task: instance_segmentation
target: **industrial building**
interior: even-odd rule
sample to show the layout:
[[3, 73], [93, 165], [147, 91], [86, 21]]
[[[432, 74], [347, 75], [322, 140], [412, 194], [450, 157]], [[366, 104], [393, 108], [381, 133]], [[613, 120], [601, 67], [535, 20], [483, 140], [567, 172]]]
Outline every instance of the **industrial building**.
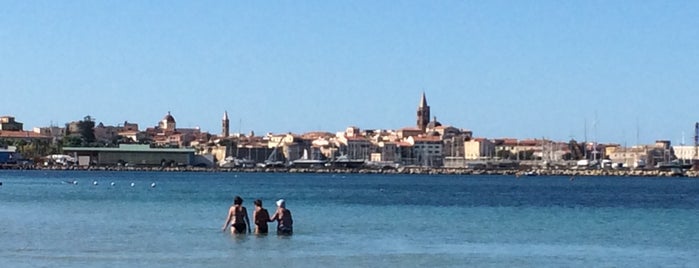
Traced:
[[64, 147], [63, 150], [65, 155], [70, 155], [77, 160], [77, 164], [82, 166], [95, 165], [116, 165], [139, 166], [177, 166], [192, 165], [195, 157], [195, 150], [188, 148], [152, 148], [148, 145], [132, 144], [120, 144], [119, 147]]

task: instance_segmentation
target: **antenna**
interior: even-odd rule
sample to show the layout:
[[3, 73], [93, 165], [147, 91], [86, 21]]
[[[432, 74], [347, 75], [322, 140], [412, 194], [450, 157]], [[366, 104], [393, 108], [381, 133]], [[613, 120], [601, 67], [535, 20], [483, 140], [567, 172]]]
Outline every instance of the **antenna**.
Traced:
[[682, 133], [680, 145], [683, 146], [685, 145], [685, 133], [683, 130]]

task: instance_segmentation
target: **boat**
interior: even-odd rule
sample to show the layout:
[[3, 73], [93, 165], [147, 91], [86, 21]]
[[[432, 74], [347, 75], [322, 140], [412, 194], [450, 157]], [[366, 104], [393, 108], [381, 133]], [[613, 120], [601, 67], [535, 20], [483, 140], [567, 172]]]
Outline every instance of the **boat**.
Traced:
[[249, 159], [241, 158], [236, 158], [229, 156], [219, 163], [219, 166], [225, 168], [238, 168], [242, 167], [243, 168], [254, 167], [256, 163], [255, 161]]
[[346, 155], [342, 155], [340, 156], [334, 160], [327, 163], [330, 167], [349, 168], [359, 168], [365, 165], [366, 161], [363, 159], [351, 159]]
[[291, 160], [290, 166], [300, 168], [298, 167], [305, 168], [309, 168], [324, 167], [327, 162], [328, 161], [317, 159], [313, 159], [309, 158], [308, 152], [305, 148], [304, 151], [302, 158], [292, 161]]
[[537, 176], [539, 175], [536, 171], [532, 170], [526, 172], [524, 172], [523, 175], [526, 176]]
[[277, 159], [278, 153], [278, 147], [275, 147], [268, 157], [265, 161], [261, 163], [257, 163], [257, 167], [266, 168], [278, 168], [283, 167], [285, 166], [285, 162]]
[[244, 158], [235, 158], [234, 161], [235, 167], [239, 167], [246, 168], [255, 167], [256, 163], [255, 161], [250, 159]]
[[674, 161], [666, 162], [661, 162], [656, 164], [656, 168], [661, 169], [690, 169], [694, 166], [692, 164], [682, 163], [681, 162], [677, 160], [672, 160]]

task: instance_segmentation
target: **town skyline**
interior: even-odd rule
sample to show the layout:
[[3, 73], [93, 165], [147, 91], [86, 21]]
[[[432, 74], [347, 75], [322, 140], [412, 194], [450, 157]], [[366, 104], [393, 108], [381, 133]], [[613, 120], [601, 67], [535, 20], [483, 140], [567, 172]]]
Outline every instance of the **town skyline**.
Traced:
[[[447, 122], [443, 124], [435, 115], [430, 113], [432, 106], [428, 104], [426, 92], [422, 92], [416, 109], [417, 113], [417, 119], [413, 118], [413, 124], [404, 126], [397, 128], [365, 128], [361, 126], [349, 124], [340, 129], [313, 129], [297, 131], [288, 131], [276, 132], [268, 131], [260, 132], [253, 129], [246, 131], [242, 130], [239, 125], [237, 131], [234, 120], [230, 120], [229, 112], [225, 109], [219, 121], [218, 130], [201, 128], [200, 124], [190, 125], [185, 125], [178, 123], [178, 129], [182, 129], [195, 130], [224, 138], [231, 136], [250, 136], [251, 134], [261, 137], [271, 135], [283, 135], [287, 134], [302, 135], [308, 133], [318, 132], [337, 133], [345, 131], [348, 128], [355, 128], [365, 131], [398, 131], [404, 129], [418, 128], [424, 131], [425, 127], [428, 123], [436, 124], [454, 128], [474, 133], [472, 129], [452, 125]], [[585, 124], [585, 132], [582, 140], [572, 136], [568, 139], [555, 139], [547, 136], [531, 137], [522, 137], [508, 136], [490, 137], [474, 135], [473, 138], [496, 139], [535, 140], [547, 140], [559, 142], [566, 142], [572, 140], [579, 142], [583, 142], [620, 145], [625, 147], [629, 146], [646, 145], [654, 143], [658, 141], [669, 141], [675, 145], [692, 145], [694, 142], [694, 135], [699, 133], [696, 128], [679, 142], [675, 143], [670, 139], [664, 138], [656, 138], [651, 142], [645, 143], [624, 143], [608, 142], [596, 140], [595, 125], [594, 120], [591, 127]], [[162, 128], [162, 124], [163, 120], [170, 119], [174, 121], [174, 116], [171, 111], [167, 111], [165, 117], [152, 124], [148, 123], [144, 124], [140, 122], [132, 120], [126, 120], [113, 124], [106, 123], [93, 116], [88, 114], [83, 117], [63, 123], [52, 123], [48, 125], [24, 128], [25, 131], [33, 131], [38, 133], [37, 129], [52, 127], [66, 128], [70, 125], [85, 120], [89, 120], [94, 122], [95, 126], [100, 125], [107, 127], [126, 127], [126, 125], [134, 125], [144, 131], [150, 128]], [[14, 115], [6, 114], [2, 117], [9, 117], [16, 118]], [[424, 115], [423, 109], [427, 109]], [[22, 121], [18, 123], [25, 125]], [[593, 134], [588, 134], [590, 130]]]
[[547, 138], [554, 140], [589, 140], [620, 144], [648, 144], [660, 139], [676, 144], [691, 143], [697, 118], [692, 111], [699, 59], [696, 12], [699, 2], [624, 2], [538, 3], [479, 2], [419, 3], [404, 1], [386, 3], [364, 2], [340, 3], [229, 3], [216, 1], [124, 3], [102, 1], [50, 2], [19, 2], [4, 3], [0, 12], [0, 59], [0, 89], [9, 97], [0, 114], [14, 116], [30, 128], [70, 122], [89, 115], [110, 126], [128, 121], [151, 127], [169, 110], [181, 125], [217, 134], [223, 111], [229, 111], [232, 132], [281, 133], [321, 130], [339, 131], [351, 125], [366, 129], [397, 129], [414, 125], [412, 115], [418, 95], [426, 91], [434, 114], [442, 123], [473, 131], [475, 137]]
[[[594, 142], [608, 144], [618, 144], [624, 146], [633, 146], [638, 145], [651, 144], [659, 140], [667, 140], [676, 145], [693, 145], [695, 132], [694, 124], [691, 125], [688, 131], [682, 133], [682, 137], [675, 139], [664, 137], [649, 138], [649, 140], [644, 142], [640, 137], [640, 126], [636, 131], [631, 138], [634, 141], [627, 141], [619, 142], [599, 140], [597, 137], [596, 121], [585, 119], [584, 118], [582, 136], [571, 135], [558, 139], [546, 135], [519, 137], [513, 135], [495, 136], [486, 136], [480, 135], [471, 128], [449, 124], [449, 122], [444, 122], [445, 126], [449, 126], [470, 131], [474, 133], [474, 137], [478, 138], [497, 139], [512, 139], [527, 140], [544, 139], [565, 142], [563, 141], [575, 140], [579, 142]], [[290, 133], [295, 134], [301, 134], [320, 131], [332, 133], [344, 131], [348, 127], [357, 127], [363, 130], [379, 130], [396, 131], [405, 128], [415, 127], [415, 119], [403, 126], [393, 128], [391, 127], [385, 127], [369, 128], [354, 124], [347, 124], [336, 129], [299, 129], [295, 131], [260, 131], [253, 129], [243, 129], [244, 122], [240, 117], [237, 121], [234, 116], [225, 109], [219, 116], [218, 120], [206, 120], [202, 119], [203, 124], [197, 123], [178, 123], [180, 127], [200, 129], [201, 131], [216, 135], [221, 135], [221, 117], [225, 115], [229, 118], [229, 128], [230, 134], [241, 134], [244, 136], [254, 133], [258, 136], [264, 136], [268, 134], [277, 135]], [[120, 127], [127, 123], [137, 124], [143, 128], [157, 127], [162, 118], [162, 112], [159, 120], [152, 119], [145, 123], [140, 121], [127, 119], [113, 123], [103, 121], [89, 113], [83, 116], [62, 123], [58, 122], [51, 122], [47, 125], [33, 126], [27, 125], [25, 121], [33, 121], [30, 119], [18, 117], [11, 113], [6, 113], [1, 116], [9, 116], [17, 118], [25, 125], [25, 130], [30, 131], [34, 128], [42, 128], [54, 126], [59, 127], [64, 127], [70, 123], [82, 120], [86, 117], [90, 117], [96, 124], [102, 124], [106, 126], [113, 126]], [[443, 121], [433, 113], [428, 122], [435, 120]], [[177, 115], [169, 110], [165, 114]], [[418, 103], [415, 107], [419, 107], [422, 103]], [[208, 121], [219, 121], [216, 123], [212, 123]], [[406, 114], [406, 118], [413, 116]], [[423, 97], [427, 94], [423, 91]], [[213, 124], [219, 124], [214, 128]], [[204, 125], [210, 128], [200, 127]]]

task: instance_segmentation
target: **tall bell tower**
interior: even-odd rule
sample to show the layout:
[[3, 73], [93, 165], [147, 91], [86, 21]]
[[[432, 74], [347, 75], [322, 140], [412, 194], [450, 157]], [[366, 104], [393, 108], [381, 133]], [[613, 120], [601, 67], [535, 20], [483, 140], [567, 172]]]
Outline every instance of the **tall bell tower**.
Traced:
[[429, 123], [430, 119], [430, 108], [427, 104], [426, 97], [424, 91], [423, 91], [419, 105], [417, 109], [417, 126], [420, 130], [425, 131], [426, 131], [427, 124]]
[[229, 136], [229, 118], [226, 110], [224, 112], [222, 120], [222, 135], [224, 138]]

